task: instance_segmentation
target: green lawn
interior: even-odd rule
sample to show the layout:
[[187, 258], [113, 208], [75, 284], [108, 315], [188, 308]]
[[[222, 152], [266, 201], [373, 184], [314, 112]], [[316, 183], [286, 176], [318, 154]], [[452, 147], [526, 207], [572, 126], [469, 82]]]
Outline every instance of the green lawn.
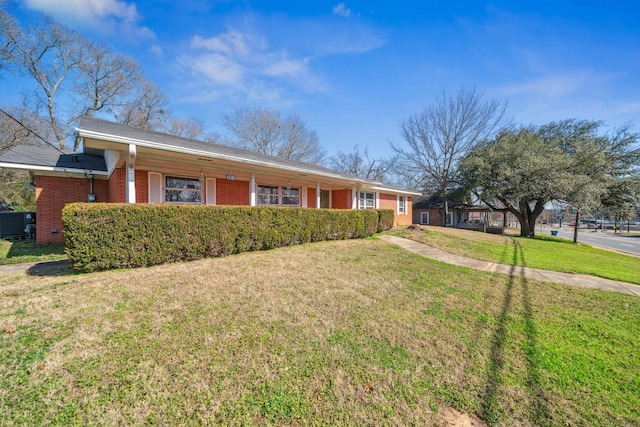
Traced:
[[579, 425], [640, 425], [640, 297], [545, 283], [463, 269], [431, 261], [375, 239], [327, 242], [142, 269], [48, 277], [20, 274], [0, 276], [0, 410], [3, 425], [198, 425], [443, 425], [456, 414], [500, 426]]
[[530, 238], [495, 235], [466, 230], [435, 227], [427, 227], [423, 230], [405, 230], [394, 234], [422, 242], [449, 252], [476, 259], [511, 265], [523, 266], [572, 273], [587, 274], [632, 283], [640, 284], [640, 258], [594, 248], [583, 244], [575, 245], [571, 241], [544, 235]]
[[64, 259], [66, 257], [63, 244], [54, 244], [36, 245], [35, 242], [17, 241], [12, 241], [0, 240], [0, 265], [23, 263], [44, 261]]

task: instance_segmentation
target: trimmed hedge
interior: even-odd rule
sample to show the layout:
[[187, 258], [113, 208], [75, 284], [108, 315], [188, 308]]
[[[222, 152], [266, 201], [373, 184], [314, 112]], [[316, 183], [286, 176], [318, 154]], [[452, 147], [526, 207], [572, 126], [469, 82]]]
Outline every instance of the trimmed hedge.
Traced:
[[380, 232], [390, 230], [394, 225], [394, 210], [377, 210], [379, 219], [378, 220], [378, 226], [377, 231]]
[[205, 257], [223, 256], [247, 251], [262, 250], [316, 241], [360, 238], [369, 237], [388, 223], [386, 211], [223, 206], [200, 206], [157, 204], [152, 205], [140, 204], [73, 203], [66, 205], [62, 212], [66, 251], [72, 268], [83, 271], [89, 271], [157, 265], [161, 263], [193, 260]]

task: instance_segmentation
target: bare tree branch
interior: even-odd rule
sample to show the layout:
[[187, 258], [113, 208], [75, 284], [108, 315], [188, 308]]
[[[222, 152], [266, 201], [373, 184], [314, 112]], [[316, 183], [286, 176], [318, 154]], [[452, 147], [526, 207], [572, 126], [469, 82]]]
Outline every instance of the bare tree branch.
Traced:
[[289, 115], [283, 120], [279, 113], [262, 108], [254, 109], [237, 109], [223, 115], [223, 123], [232, 135], [232, 145], [245, 149], [273, 156], [310, 163], [318, 164], [322, 162], [325, 156], [325, 152], [320, 145], [315, 131], [307, 128], [306, 123], [296, 114]]
[[398, 166], [406, 176], [410, 176], [417, 180], [422, 190], [440, 193], [445, 200], [443, 222], [448, 215], [447, 193], [458, 184], [458, 161], [477, 143], [492, 136], [501, 128], [507, 125], [505, 118], [506, 103], [493, 99], [487, 101], [483, 100], [483, 93], [474, 88], [469, 89], [461, 88], [452, 95], [447, 95], [445, 91], [436, 99], [434, 103], [402, 121], [400, 125], [400, 133], [407, 146], [390, 145], [398, 158]]
[[355, 145], [352, 152], [347, 153], [339, 152], [334, 156], [330, 158], [330, 164], [333, 169], [365, 179], [388, 182], [388, 176], [392, 169], [396, 158], [386, 159], [374, 159], [369, 157], [368, 148], [361, 152], [358, 145]]

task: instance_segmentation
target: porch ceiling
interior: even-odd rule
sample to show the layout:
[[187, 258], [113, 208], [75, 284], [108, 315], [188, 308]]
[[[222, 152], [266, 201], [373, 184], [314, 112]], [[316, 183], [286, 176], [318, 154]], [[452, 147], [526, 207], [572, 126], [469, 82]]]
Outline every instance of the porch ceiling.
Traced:
[[[319, 181], [323, 189], [352, 188], [369, 188], [380, 184], [374, 184], [368, 185], [356, 179], [350, 180], [340, 177], [334, 177], [316, 174], [306, 171], [289, 171], [262, 165], [256, 165], [245, 162], [238, 162], [178, 152], [168, 152], [164, 150], [142, 146], [137, 146], [136, 169], [141, 169], [178, 175], [199, 176], [201, 169], [206, 177], [225, 178], [226, 173], [235, 175], [236, 180], [249, 181], [251, 174], [255, 174], [257, 183], [286, 185], [290, 181], [292, 185], [302, 187], [315, 187]], [[128, 146], [124, 144], [84, 137], [84, 146], [88, 148], [108, 150], [120, 152], [122, 161], [128, 153]]]

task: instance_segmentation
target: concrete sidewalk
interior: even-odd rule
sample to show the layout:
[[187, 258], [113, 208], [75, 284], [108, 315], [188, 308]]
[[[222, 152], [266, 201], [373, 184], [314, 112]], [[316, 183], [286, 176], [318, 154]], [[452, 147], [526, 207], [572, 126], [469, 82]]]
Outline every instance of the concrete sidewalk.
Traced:
[[69, 271], [69, 263], [68, 259], [62, 259], [64, 260], [45, 261], [29, 263], [13, 264], [4, 265], [0, 266], [0, 275], [19, 273], [26, 273], [33, 276], [52, 275], [58, 275], [66, 273]]
[[380, 239], [409, 251], [441, 262], [483, 271], [524, 277], [525, 278], [566, 284], [588, 288], [595, 288], [640, 296], [640, 285], [606, 279], [588, 275], [565, 273], [540, 269], [507, 265], [485, 261], [475, 260], [443, 251], [419, 242], [391, 235], [381, 235]]

